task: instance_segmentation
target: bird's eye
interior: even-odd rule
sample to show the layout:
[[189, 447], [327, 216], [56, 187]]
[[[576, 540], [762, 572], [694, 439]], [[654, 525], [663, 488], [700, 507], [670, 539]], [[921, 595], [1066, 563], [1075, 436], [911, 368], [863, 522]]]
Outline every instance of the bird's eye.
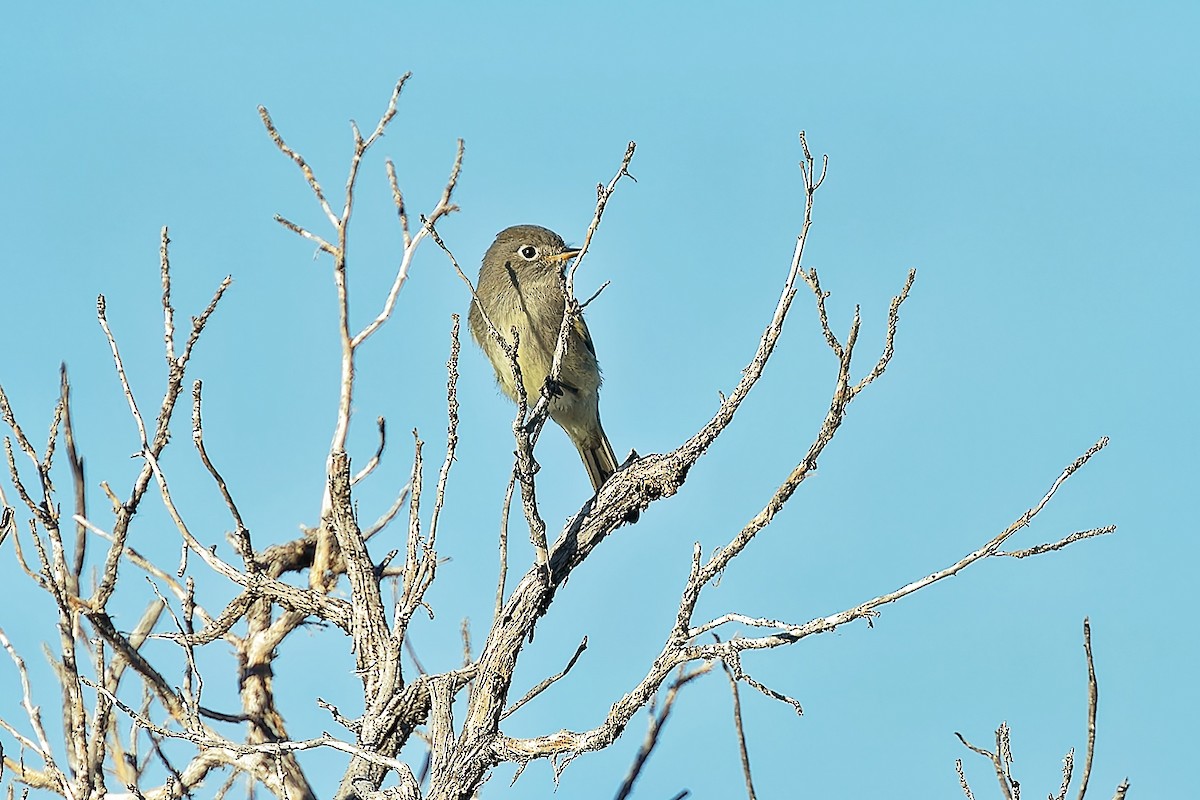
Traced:
[[528, 261], [533, 261], [538, 257], [539, 253], [538, 249], [531, 245], [525, 245], [520, 248], [518, 252], [522, 258]]

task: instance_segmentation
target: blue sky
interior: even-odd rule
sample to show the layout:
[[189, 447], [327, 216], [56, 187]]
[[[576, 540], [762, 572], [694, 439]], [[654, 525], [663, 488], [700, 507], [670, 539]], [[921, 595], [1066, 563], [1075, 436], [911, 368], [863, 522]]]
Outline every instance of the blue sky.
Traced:
[[[1015, 772], [1028, 793], [1055, 790], [1063, 752], [1085, 745], [1081, 618], [1091, 616], [1101, 700], [1093, 796], [1105, 797], [1128, 774], [1137, 797], [1183, 796], [1192, 785], [1190, 724], [1198, 709], [1193, 591], [1196, 544], [1196, 264], [1199, 11], [1190, 3], [728, 5], [372, 4], [8, 7], [0, 17], [0, 230], [4, 230], [0, 379], [26, 429], [44, 437], [64, 360], [73, 375], [78, 431], [99, 510], [99, 481], [127, 487], [138, 443], [93, 313], [101, 292], [141, 403], [151, 404], [163, 385], [157, 232], [170, 226], [178, 313], [198, 313], [225, 274], [235, 282], [195, 353], [192, 376], [205, 380], [207, 441], [261, 546], [315, 521], [336, 404], [336, 316], [328, 264], [271, 219], [276, 212], [317, 229], [323, 221], [297, 170], [268, 141], [255, 109], [261, 103], [330, 188], [342, 184], [350, 148], [348, 119], [374, 124], [399, 74], [414, 72], [389, 133], [365, 164], [349, 254], [355, 318], [375, 315], [401, 249], [382, 162], [393, 157], [411, 209], [435, 203], [461, 136], [467, 149], [456, 214], [439, 228], [469, 272], [501, 227], [540, 223], [579, 243], [591, 217], [595, 184], [612, 176], [629, 139], [638, 141], [633, 183], [622, 183], [577, 280], [582, 294], [613, 281], [587, 315], [605, 372], [603, 419], [617, 451], [664, 452], [695, 432], [741, 375], [778, 294], [803, 209], [797, 131], [830, 158], [805, 261], [821, 271], [835, 328], [845, 331], [856, 303], [864, 310], [862, 362], [873, 361], [889, 302], [910, 266], [919, 270], [888, 373], [858, 400], [814, 477], [709, 595], [701, 614], [733, 610], [806, 622], [897, 587], [973, 551], [1039, 498], [1062, 468], [1104, 434], [1113, 444], [1067, 485], [1018, 546], [1113, 522], [1119, 533], [1034, 560], [985, 563], [884, 611], [877, 621], [745, 660], [749, 673], [804, 703], [804, 717], [751, 692], [742, 696], [760, 797], [960, 797], [952, 761], [964, 757], [978, 797], [996, 796], [989, 766], [960, 747], [953, 731], [984, 744], [1003, 719], [1014, 727]], [[593, 726], [646, 669], [673, 618], [693, 542], [716, 548], [758, 510], [816, 433], [836, 373], [807, 296], [800, 296], [767, 376], [680, 493], [607, 541], [560, 595], [518, 674], [523, 687], [560, 668], [584, 633], [591, 643], [575, 674], [510, 721], [516, 736]], [[395, 316], [363, 352], [351, 454], [361, 464], [374, 448], [374, 417], [387, 416], [392, 436], [384, 465], [358, 494], [361, 516], [374, 519], [408, 476], [414, 426], [440, 464], [450, 313], [465, 313], [468, 297], [441, 254], [430, 246], [419, 255]], [[496, 524], [511, 455], [510, 412], [479, 352], [463, 346], [459, 461], [451, 478], [439, 549], [449, 558], [431, 598], [438, 617], [412, 632], [424, 663], [445, 669], [460, 659], [459, 620], [468, 616], [480, 641], [494, 594]], [[688, 686], [634, 797], [727, 798], [743, 792], [723, 676]], [[286, 643], [276, 680], [296, 736], [333, 728], [305, 684], [320, 673], [325, 699], [356, 697], [348, 641], [316, 630]], [[44, 707], [58, 703], [37, 642], [53, 638], [51, 609], [1, 551], [7, 612], [0, 621], [35, 668]], [[230, 524], [197, 463], [181, 416], [165, 465], [194, 528], [215, 543]], [[554, 529], [588, 497], [586, 477], [565, 437], [551, 429], [539, 447], [544, 515]], [[611, 797], [643, 735], [640, 717], [613, 749], [572, 763], [557, 790], [569, 797]], [[556, 791], [547, 765], [535, 764], [507, 791], [511, 770], [500, 768], [483, 797], [546, 798]], [[178, 546], [161, 512], [149, 508], [133, 545], [174, 561]], [[2, 663], [0, 715], [19, 721], [13, 670]], [[312, 756], [317, 791], [330, 791], [340, 756]], [[153, 596], [129, 574], [128, 622]], [[229, 679], [213, 672], [207, 692], [223, 708]]]

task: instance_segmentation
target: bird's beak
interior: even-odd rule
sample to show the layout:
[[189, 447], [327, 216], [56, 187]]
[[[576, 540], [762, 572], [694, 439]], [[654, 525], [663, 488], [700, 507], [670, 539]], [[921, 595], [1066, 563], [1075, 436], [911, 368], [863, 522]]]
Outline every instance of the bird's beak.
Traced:
[[548, 256], [547, 260], [554, 262], [564, 262], [577, 255], [581, 250], [577, 248], [568, 249], [559, 254]]

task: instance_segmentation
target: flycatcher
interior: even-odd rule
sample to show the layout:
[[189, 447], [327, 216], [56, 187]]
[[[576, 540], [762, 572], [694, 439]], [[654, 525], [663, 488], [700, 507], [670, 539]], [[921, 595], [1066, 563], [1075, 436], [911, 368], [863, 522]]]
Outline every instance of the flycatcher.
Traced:
[[[570, 258], [580, 251], [567, 247], [562, 238], [551, 230], [533, 225], [519, 225], [501, 231], [484, 256], [468, 318], [471, 334], [492, 363], [500, 388], [512, 399], [517, 400], [516, 386], [508, 356], [490, 333], [479, 306], [500, 334], [510, 345], [512, 328], [518, 331], [517, 358], [528, 403], [535, 403], [549, 376], [565, 306], [560, 276]], [[601, 375], [591, 337], [582, 317], [577, 317], [570, 328], [560, 374], [549, 408], [550, 417], [563, 428], [578, 450], [595, 491], [618, 469], [614, 451], [601, 425], [598, 406]]]

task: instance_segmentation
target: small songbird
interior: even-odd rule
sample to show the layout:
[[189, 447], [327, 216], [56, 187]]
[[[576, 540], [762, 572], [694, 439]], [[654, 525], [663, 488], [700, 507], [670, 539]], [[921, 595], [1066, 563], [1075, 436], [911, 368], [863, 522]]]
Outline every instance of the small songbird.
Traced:
[[[501, 231], [484, 256], [468, 317], [471, 334], [490, 360], [501, 388], [512, 400], [517, 398], [516, 385], [508, 356], [489, 332], [484, 313], [505, 340], [511, 343], [512, 328], [518, 331], [517, 358], [529, 404], [536, 403], [550, 373], [564, 311], [561, 275], [568, 261], [580, 251], [566, 246], [560, 235], [540, 226], [518, 225]], [[595, 491], [618, 469], [614, 451], [601, 425], [598, 406], [601, 375], [591, 337], [582, 317], [576, 317], [570, 331], [560, 373], [549, 408], [550, 417], [562, 427], [577, 448]]]

